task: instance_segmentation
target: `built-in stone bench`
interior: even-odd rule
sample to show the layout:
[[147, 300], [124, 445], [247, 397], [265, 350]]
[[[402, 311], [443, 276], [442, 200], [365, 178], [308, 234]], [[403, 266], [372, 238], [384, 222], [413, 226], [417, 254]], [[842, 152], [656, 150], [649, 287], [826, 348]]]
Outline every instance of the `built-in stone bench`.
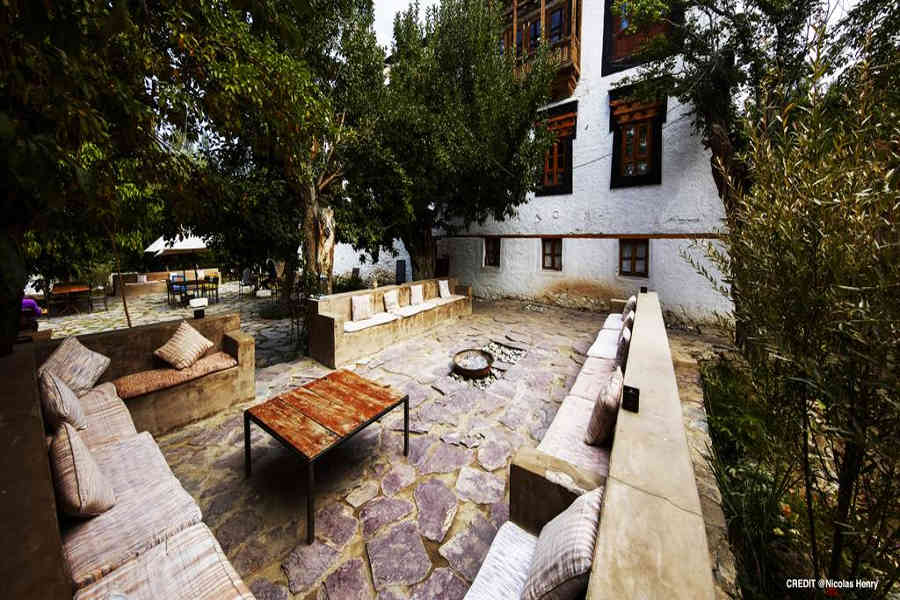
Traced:
[[[470, 286], [460, 286], [455, 278], [414, 281], [399, 285], [394, 285], [329, 295], [310, 300], [314, 314], [309, 331], [309, 355], [323, 364], [332, 368], [374, 354], [399, 341], [425, 332], [452, 318], [472, 314], [472, 295]], [[374, 314], [367, 319], [353, 320], [353, 298], [370, 295]], [[423, 290], [423, 303], [411, 304], [411, 287], [421, 285]], [[397, 291], [398, 308], [386, 311], [385, 294]], [[439, 287], [440, 281], [446, 281], [451, 295], [441, 298]]]
[[[586, 598], [592, 600], [631, 598], [713, 600], [715, 595], [704, 521], [684, 427], [676, 380], [658, 296], [654, 292], [639, 294], [625, 372], [625, 386], [639, 389], [639, 412], [619, 409], [611, 451], [587, 446], [574, 432], [585, 429], [571, 426], [572, 419], [589, 419], [591, 404], [609, 376], [608, 363], [617, 325], [621, 325], [621, 316], [608, 316], [574, 385], [538, 448], [521, 449], [510, 464], [510, 521], [502, 526], [467, 597], [471, 600], [520, 593], [528, 576], [533, 553], [542, 528], [583, 493], [604, 486], [599, 522]], [[572, 439], [565, 440], [551, 437], [558, 418]], [[571, 450], [580, 444], [588, 449]]]

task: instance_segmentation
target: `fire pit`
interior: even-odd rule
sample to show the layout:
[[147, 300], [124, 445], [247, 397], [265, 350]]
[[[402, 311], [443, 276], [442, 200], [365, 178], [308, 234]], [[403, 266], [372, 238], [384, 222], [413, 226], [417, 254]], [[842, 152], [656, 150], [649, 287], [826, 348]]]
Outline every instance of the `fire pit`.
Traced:
[[481, 379], [491, 374], [491, 369], [494, 359], [492, 355], [486, 351], [478, 349], [468, 349], [456, 353], [453, 358], [453, 372], [467, 379]]

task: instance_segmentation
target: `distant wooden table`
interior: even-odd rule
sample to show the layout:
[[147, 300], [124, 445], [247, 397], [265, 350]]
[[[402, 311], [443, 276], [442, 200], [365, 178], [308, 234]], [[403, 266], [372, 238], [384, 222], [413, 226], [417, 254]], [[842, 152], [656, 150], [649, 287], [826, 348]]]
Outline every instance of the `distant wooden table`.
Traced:
[[65, 303], [58, 314], [76, 313], [80, 312], [77, 306], [78, 296], [86, 294], [89, 296], [91, 290], [89, 286], [82, 284], [60, 284], [52, 286], [51, 296], [59, 296], [65, 298]]
[[270, 399], [244, 411], [245, 472], [248, 478], [251, 473], [251, 455], [250, 426], [251, 420], [284, 445], [302, 457], [306, 464], [308, 488], [307, 501], [307, 541], [310, 545], [314, 539], [314, 463], [330, 450], [342, 444], [370, 424], [401, 404], [404, 409], [404, 455], [408, 455], [409, 419], [409, 397], [346, 370], [340, 370]]

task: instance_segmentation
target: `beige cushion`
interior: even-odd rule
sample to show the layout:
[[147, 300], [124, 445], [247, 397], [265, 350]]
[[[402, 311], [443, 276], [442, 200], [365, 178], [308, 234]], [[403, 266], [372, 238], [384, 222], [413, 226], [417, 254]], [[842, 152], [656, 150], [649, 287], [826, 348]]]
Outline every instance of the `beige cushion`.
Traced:
[[411, 296], [410, 305], [416, 305], [424, 303], [424, 294], [423, 285], [420, 284], [416, 285], [410, 285], [410, 294]]
[[419, 305], [409, 305], [397, 308], [391, 311], [391, 313], [402, 317], [409, 317], [424, 311], [428, 310], [429, 306], [426, 304], [421, 304]]
[[46, 370], [51, 370], [79, 397], [90, 390], [106, 370], [110, 362], [110, 358], [86, 348], [74, 337], [69, 337], [63, 341], [38, 370], [39, 376]]
[[100, 470], [89, 450], [83, 443], [74, 427], [64, 422], [55, 435], [51, 445], [50, 460], [58, 506], [65, 514], [78, 517], [98, 515], [110, 509], [116, 502], [116, 497], [112, 486]]
[[384, 296], [384, 300], [385, 310], [389, 312], [395, 310], [399, 308], [399, 295], [398, 290], [395, 289], [385, 292]]
[[366, 295], [352, 296], [351, 299], [351, 311], [352, 321], [363, 321], [371, 317], [373, 313], [372, 298], [371, 294], [364, 294]]
[[225, 370], [237, 366], [237, 361], [230, 355], [224, 352], [217, 352], [198, 360], [189, 367], [181, 370], [169, 368], [151, 370], [135, 373], [118, 378], [113, 382], [119, 397], [123, 399], [131, 398], [162, 389], [170, 388], [201, 377], [211, 373]]
[[537, 448], [541, 452], [557, 458], [601, 477], [606, 477], [609, 472], [610, 448], [589, 445], [583, 442], [593, 408], [593, 402], [571, 395], [565, 398]]
[[[87, 423], [87, 428], [79, 432], [81, 439], [94, 455], [105, 474], [110, 475], [98, 458], [96, 448], [124, 438], [135, 436], [137, 432], [129, 411], [117, 394], [115, 385], [110, 381], [95, 387], [79, 399], [84, 411]], [[183, 373], [186, 371], [177, 371], [170, 369], [175, 372]]]
[[631, 337], [631, 330], [627, 328], [623, 329], [617, 345], [617, 349], [615, 359], [618, 366], [624, 370], [626, 369], [628, 355]]
[[87, 428], [87, 422], [79, 399], [63, 380], [48, 369], [40, 373], [39, 382], [42, 412], [47, 425], [51, 431], [55, 431], [63, 422], [68, 423], [80, 430]]
[[609, 380], [603, 392], [596, 399], [584, 439], [585, 443], [593, 445], [607, 445], [611, 440], [620, 404], [624, 379], [621, 368], [617, 367], [615, 372]]
[[452, 295], [449, 289], [449, 284], [447, 280], [439, 280], [439, 296], [442, 298], [448, 298]]
[[635, 312], [630, 312], [624, 317], [622, 325], [622, 329], [627, 329], [631, 330], [633, 327], [635, 316]]
[[156, 545], [113, 571], [95, 583], [79, 591], [74, 596], [74, 600], [114, 600], [120, 594], [129, 600], [252, 600], [253, 596], [235, 571], [215, 538], [206, 525], [198, 523], [174, 535], [163, 544]]
[[635, 295], [631, 295], [627, 300], [623, 310], [623, 315], [627, 315], [627, 314], [636, 310], [637, 299]]
[[617, 331], [621, 330], [623, 322], [624, 315], [620, 313], [610, 313], [606, 318], [603, 325], [603, 329], [613, 329]]
[[528, 579], [522, 596], [522, 600], [571, 600], [582, 597], [587, 587], [593, 556], [600, 516], [600, 509], [604, 488], [601, 487], [580, 496], [564, 511], [544, 526], [538, 539]]
[[359, 331], [396, 320], [400, 318], [397, 314], [381, 312], [374, 315], [365, 320], [357, 321], [344, 322], [344, 329], [345, 333], [350, 333]]
[[183, 321], [168, 342], [154, 352], [155, 355], [179, 370], [188, 368], [192, 365], [211, 348], [215, 345], [187, 323]]
[[92, 451], [95, 462], [102, 471], [119, 498], [123, 497], [142, 486], [152, 486], [164, 481], [177, 482], [159, 447], [149, 432], [142, 432], [126, 438], [105, 444]]
[[620, 331], [609, 329], [601, 329], [593, 345], [588, 349], [587, 356], [592, 358], [615, 359], [617, 354], [618, 342], [620, 335]]

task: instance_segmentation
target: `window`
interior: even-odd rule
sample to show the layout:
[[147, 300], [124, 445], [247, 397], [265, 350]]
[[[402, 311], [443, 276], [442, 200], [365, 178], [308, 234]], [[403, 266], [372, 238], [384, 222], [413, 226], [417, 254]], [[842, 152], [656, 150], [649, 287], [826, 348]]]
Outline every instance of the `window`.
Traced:
[[565, 13], [563, 8], [559, 8], [550, 12], [550, 19], [549, 40], [551, 44], [558, 42], [563, 38], [564, 32], [564, 17]]
[[500, 267], [501, 238], [497, 237], [498, 238], [484, 238], [484, 266], [495, 267]]
[[541, 25], [539, 21], [535, 21], [530, 24], [529, 31], [529, 50], [535, 50], [539, 47], [541, 39]]
[[672, 15], [667, 19], [632, 33], [628, 32], [629, 23], [627, 3], [622, 5], [623, 14], [619, 15], [613, 6], [616, 0], [606, 0], [604, 23], [604, 50], [601, 75], [606, 76], [641, 64], [641, 59], [638, 55], [642, 47], [650, 40], [659, 35], [666, 35], [671, 29], [670, 20], [678, 22], [682, 19], [679, 14]]
[[562, 271], [562, 238], [542, 238], [542, 268], [546, 270]]
[[665, 120], [666, 102], [644, 102], [632, 100], [626, 97], [630, 90], [616, 90], [611, 93], [610, 110], [610, 129], [614, 134], [613, 139], [611, 177], [611, 188], [657, 184], [661, 183], [662, 155], [662, 124]]
[[523, 30], [519, 29], [516, 33], [516, 56], [520, 56], [522, 54], [523, 34]]
[[546, 120], [545, 125], [557, 138], [545, 157], [543, 173], [536, 192], [537, 196], [549, 195], [572, 194], [573, 141], [576, 137], [577, 121], [577, 101], [552, 108], [545, 115]]
[[648, 270], [649, 239], [619, 239], [619, 274], [625, 276], [633, 276], [648, 277]]

